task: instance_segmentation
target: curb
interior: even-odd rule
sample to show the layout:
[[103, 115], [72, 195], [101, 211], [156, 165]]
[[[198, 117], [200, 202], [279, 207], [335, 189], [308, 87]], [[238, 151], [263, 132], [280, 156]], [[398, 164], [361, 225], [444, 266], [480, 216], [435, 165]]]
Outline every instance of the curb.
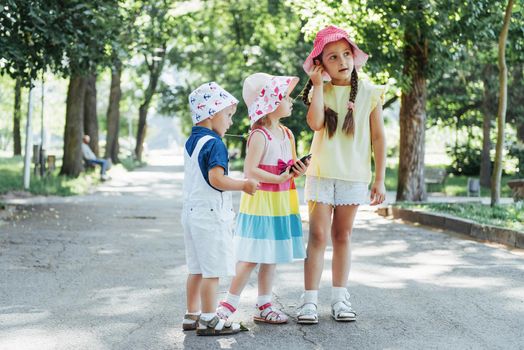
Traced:
[[391, 216], [396, 219], [400, 219], [414, 223], [418, 223], [436, 228], [452, 231], [470, 236], [477, 239], [505, 244], [511, 247], [524, 248], [524, 232], [487, 225], [477, 223], [473, 221], [445, 214], [430, 213], [419, 210], [412, 210], [389, 206], [377, 210], [378, 214], [385, 217]]

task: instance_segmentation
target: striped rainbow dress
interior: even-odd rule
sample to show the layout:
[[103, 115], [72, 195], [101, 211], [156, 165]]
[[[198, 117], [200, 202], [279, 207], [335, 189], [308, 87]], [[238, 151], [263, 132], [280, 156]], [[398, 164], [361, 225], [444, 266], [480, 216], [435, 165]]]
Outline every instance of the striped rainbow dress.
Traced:
[[[261, 183], [255, 195], [249, 195], [242, 193], [234, 240], [238, 261], [261, 263], [282, 263], [291, 262], [295, 259], [303, 259], [305, 255], [298, 195], [293, 178], [284, 183], [280, 184]], [[293, 159], [291, 149], [290, 135], [291, 131], [283, 126], [281, 135], [274, 135], [268, 130], [264, 128], [258, 128], [251, 131], [250, 136], [257, 132], [261, 132], [266, 140], [266, 144], [259, 168], [274, 174], [279, 174], [278, 165], [279, 159], [286, 162]]]

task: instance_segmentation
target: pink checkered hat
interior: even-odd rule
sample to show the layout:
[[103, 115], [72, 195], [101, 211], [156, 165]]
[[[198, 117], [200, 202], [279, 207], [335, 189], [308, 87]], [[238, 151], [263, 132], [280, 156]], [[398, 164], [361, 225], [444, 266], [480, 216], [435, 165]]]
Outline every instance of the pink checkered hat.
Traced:
[[287, 76], [274, 76], [264, 73], [255, 73], [245, 78], [243, 85], [243, 98], [247, 106], [251, 125], [264, 116], [276, 110], [284, 97], [289, 95], [299, 81], [299, 77]]
[[[368, 58], [367, 54], [358, 48], [358, 47], [349, 37], [348, 33], [344, 30], [333, 25], [331, 25], [319, 31], [315, 37], [313, 49], [302, 65], [307, 74], [310, 72], [314, 65], [313, 59], [320, 55], [327, 44], [343, 39], [347, 40], [352, 48], [353, 52], [354, 64], [358, 71], [366, 62]], [[323, 75], [325, 80], [332, 80], [325, 71]]]

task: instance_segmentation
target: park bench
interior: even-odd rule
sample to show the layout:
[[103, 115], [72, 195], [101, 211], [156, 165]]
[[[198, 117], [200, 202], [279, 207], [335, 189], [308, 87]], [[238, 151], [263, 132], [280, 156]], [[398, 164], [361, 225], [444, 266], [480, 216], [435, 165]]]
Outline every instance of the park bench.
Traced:
[[37, 144], [33, 146], [32, 161], [34, 165], [34, 176], [38, 175], [42, 176], [46, 174], [50, 174], [54, 172], [56, 165], [56, 155], [47, 155], [46, 151], [42, 150], [41, 145]]
[[447, 171], [442, 168], [425, 168], [424, 173], [424, 182], [426, 186], [428, 192], [437, 192], [432, 189], [438, 188], [442, 191], [447, 175]]
[[468, 178], [467, 187], [467, 197], [474, 196], [480, 197], [481, 193], [481, 191], [480, 180], [476, 178]]
[[524, 179], [514, 179], [516, 180], [512, 180], [508, 181], [508, 186], [511, 188], [512, 192], [512, 196], [515, 202], [522, 201], [524, 201]]

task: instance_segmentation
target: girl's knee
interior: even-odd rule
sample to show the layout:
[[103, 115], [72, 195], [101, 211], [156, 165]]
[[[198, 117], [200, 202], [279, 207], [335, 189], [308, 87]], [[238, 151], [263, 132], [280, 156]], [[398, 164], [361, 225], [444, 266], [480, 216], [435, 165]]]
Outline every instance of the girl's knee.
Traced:
[[341, 230], [339, 231], [335, 231], [332, 236], [333, 244], [349, 244], [351, 240], [351, 238], [352, 230]]
[[315, 248], [320, 249], [325, 249], [327, 245], [327, 236], [324, 232], [320, 231], [311, 231], [309, 237], [308, 242], [308, 246], [311, 245]]

